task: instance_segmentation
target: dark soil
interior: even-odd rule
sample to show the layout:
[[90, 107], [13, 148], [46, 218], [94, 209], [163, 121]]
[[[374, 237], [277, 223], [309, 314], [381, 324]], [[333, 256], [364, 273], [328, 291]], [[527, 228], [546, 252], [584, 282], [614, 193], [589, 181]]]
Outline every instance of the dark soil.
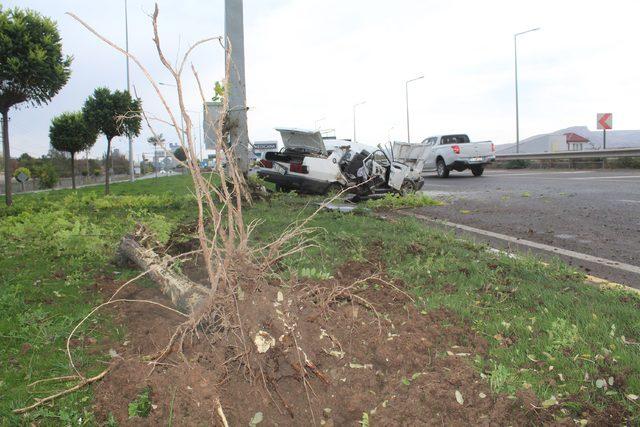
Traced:
[[[156, 306], [138, 303], [121, 304], [116, 308], [118, 320], [127, 327], [126, 344], [116, 349], [119, 354], [109, 375], [95, 386], [95, 412], [102, 421], [112, 414], [120, 425], [165, 425], [171, 418], [173, 425], [222, 425], [214, 404], [219, 398], [230, 425], [247, 425], [257, 412], [263, 413], [262, 425], [360, 425], [366, 412], [372, 425], [530, 425], [549, 421], [550, 415], [535, 409], [537, 402], [534, 396], [524, 393], [513, 396], [495, 395], [471, 364], [474, 356], [487, 353], [487, 343], [452, 313], [445, 310], [419, 312], [402, 290], [371, 277], [378, 272], [379, 267], [371, 263], [348, 262], [339, 269], [334, 279], [323, 281], [297, 281], [284, 286], [248, 283], [242, 285], [244, 297], [238, 304], [249, 354], [237, 346], [240, 341], [235, 337], [210, 343], [202, 333], [199, 340], [185, 342], [184, 353], [175, 352], [154, 368], [142, 357], [162, 350], [183, 318]], [[128, 418], [128, 405], [147, 386], [151, 388], [152, 411], [147, 418]], [[146, 299], [170, 304], [157, 289], [133, 286], [121, 295], [130, 299]], [[263, 354], [259, 353], [253, 339], [260, 330], [274, 338], [276, 344]], [[109, 283], [101, 291], [110, 296], [118, 285]], [[460, 392], [464, 402], [457, 402], [456, 391]]]

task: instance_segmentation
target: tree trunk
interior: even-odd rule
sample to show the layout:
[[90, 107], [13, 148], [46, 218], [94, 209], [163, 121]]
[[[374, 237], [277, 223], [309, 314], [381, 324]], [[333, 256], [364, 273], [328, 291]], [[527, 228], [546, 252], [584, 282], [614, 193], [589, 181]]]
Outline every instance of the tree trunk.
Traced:
[[8, 120], [8, 109], [2, 110], [2, 128], [3, 144], [4, 166], [5, 190], [5, 198], [7, 206], [12, 206], [12, 176], [13, 172], [11, 169], [11, 161], [9, 141]]
[[110, 163], [109, 165], [110, 158], [110, 154], [111, 138], [107, 137], [108, 141], [107, 151], [105, 165], [105, 195], [109, 195], [110, 189], [109, 191], [110, 177]]
[[73, 152], [71, 152], [71, 165], [72, 185], [72, 189], [74, 190], [76, 189], [75, 172], [75, 153]]
[[125, 236], [121, 241], [119, 248], [119, 255], [124, 258], [135, 263], [138, 267], [144, 271], [149, 271], [148, 275], [153, 281], [159, 285], [163, 293], [169, 297], [174, 305], [179, 309], [189, 313], [193, 313], [201, 303], [207, 300], [209, 294], [209, 290], [203, 286], [194, 282], [171, 269], [171, 257], [167, 256], [161, 257], [152, 250], [141, 245], [134, 236]]

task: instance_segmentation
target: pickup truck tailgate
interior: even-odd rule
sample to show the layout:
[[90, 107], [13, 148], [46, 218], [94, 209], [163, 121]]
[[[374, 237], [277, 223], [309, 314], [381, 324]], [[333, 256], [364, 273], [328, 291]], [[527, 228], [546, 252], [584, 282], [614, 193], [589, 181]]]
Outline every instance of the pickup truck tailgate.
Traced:
[[461, 144], [459, 145], [460, 149], [460, 153], [457, 157], [461, 159], [469, 160], [470, 159], [482, 159], [492, 155], [491, 142], [468, 142], [470, 143]]

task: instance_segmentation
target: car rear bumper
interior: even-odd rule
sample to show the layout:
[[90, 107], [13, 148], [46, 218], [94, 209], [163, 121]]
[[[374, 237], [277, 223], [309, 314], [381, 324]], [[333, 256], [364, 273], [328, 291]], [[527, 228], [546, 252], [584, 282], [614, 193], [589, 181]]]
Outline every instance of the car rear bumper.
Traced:
[[495, 162], [495, 157], [489, 157], [481, 160], [469, 159], [459, 159], [453, 162], [452, 164], [448, 165], [451, 169], [460, 170], [464, 170], [473, 166], [486, 165]]
[[305, 177], [295, 174], [283, 174], [264, 168], [260, 168], [257, 172], [258, 177], [282, 187], [307, 193], [320, 194], [325, 194], [329, 189], [332, 183], [325, 181], [321, 181]]

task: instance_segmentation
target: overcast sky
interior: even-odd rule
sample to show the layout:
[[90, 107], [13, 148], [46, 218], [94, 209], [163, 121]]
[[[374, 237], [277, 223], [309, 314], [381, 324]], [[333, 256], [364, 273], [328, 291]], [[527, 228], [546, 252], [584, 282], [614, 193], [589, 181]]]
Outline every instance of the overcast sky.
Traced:
[[[321, 127], [335, 129], [338, 137], [351, 138], [353, 131], [352, 105], [366, 101], [358, 110], [358, 141], [373, 145], [390, 139], [406, 140], [404, 81], [423, 74], [425, 78], [410, 85], [412, 143], [436, 133], [467, 132], [473, 139], [507, 143], [515, 141], [513, 33], [539, 26], [542, 30], [519, 37], [520, 102], [521, 138], [578, 124], [595, 128], [597, 112], [614, 112], [614, 129], [640, 129], [640, 24], [640, 2], [633, 0], [594, 1], [590, 0], [451, 0], [245, 0], [245, 36], [250, 138], [254, 141], [276, 139], [275, 126], [314, 128], [319, 119]], [[48, 150], [48, 128], [52, 117], [62, 112], [80, 109], [86, 97], [98, 86], [125, 89], [125, 58], [90, 34], [63, 12], [74, 12], [116, 43], [124, 45], [124, 0], [4, 0], [3, 7], [30, 7], [57, 21], [66, 53], [74, 57], [71, 80], [49, 105], [12, 110], [10, 128], [13, 154], [41, 155]], [[224, 34], [224, 0], [159, 1], [161, 37], [168, 56], [173, 59], [200, 38]], [[149, 0], [129, 0], [130, 50], [148, 66], [159, 81], [171, 82], [160, 64], [151, 39], [150, 15], [154, 2]], [[223, 50], [212, 43], [195, 51], [193, 62], [210, 93], [216, 80], [224, 78]], [[158, 101], [141, 72], [132, 64], [131, 79], [147, 110], [160, 115]], [[201, 111], [194, 81], [187, 77], [189, 109]], [[135, 144], [136, 157], [151, 150], [146, 140], [150, 133], [145, 129]], [[106, 144], [102, 138], [92, 152], [95, 156], [105, 150]], [[163, 87], [172, 101], [172, 87]], [[113, 146], [126, 148], [124, 139]], [[176, 138], [162, 129], [170, 142]]]

